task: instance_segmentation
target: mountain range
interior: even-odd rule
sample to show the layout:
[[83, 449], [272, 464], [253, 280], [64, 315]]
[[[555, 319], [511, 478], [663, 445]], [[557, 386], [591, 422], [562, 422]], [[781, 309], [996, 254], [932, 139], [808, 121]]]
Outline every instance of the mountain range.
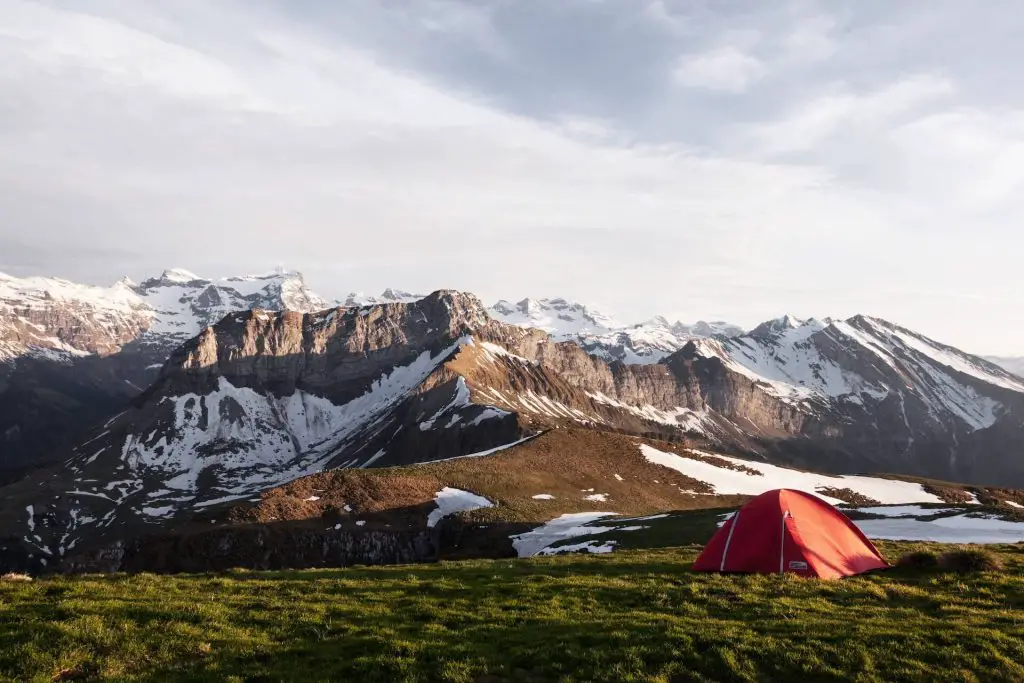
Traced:
[[[630, 327], [562, 298], [500, 302], [488, 308], [473, 294], [442, 289], [424, 296], [390, 290], [379, 297], [350, 296], [331, 305], [310, 292], [297, 272], [210, 281], [177, 269], [139, 284], [123, 280], [107, 290], [47, 279], [0, 278], [0, 401], [4, 407], [0, 435], [9, 481], [0, 498], [0, 568], [54, 566], [80, 554], [160, 532], [231, 528], [241, 521], [269, 523], [337, 516], [339, 533], [353, 530], [353, 511], [376, 514], [379, 526], [422, 528], [447, 499], [439, 493], [462, 476], [469, 496], [498, 491], [502, 510], [519, 521], [544, 522], [550, 513], [592, 510], [605, 500], [594, 482], [597, 472], [636, 512], [713, 503], [715, 487], [694, 476], [648, 469], [640, 444], [715, 468], [735, 456], [792, 468], [840, 474], [884, 472], [985, 485], [1024, 486], [1024, 462], [1018, 456], [1024, 429], [1024, 378], [893, 323], [864, 315], [836, 321], [778, 318], [747, 332], [725, 323], [676, 324], [661, 318]], [[555, 485], [585, 491], [570, 503], [540, 503], [525, 493], [542, 494]], [[860, 495], [853, 479], [829, 489], [834, 497]], [[497, 465], [505, 458], [521, 464], [506, 471]]]
[[1020, 377], [1024, 377], [1024, 357], [1010, 357], [988, 356], [985, 359], [995, 364]]

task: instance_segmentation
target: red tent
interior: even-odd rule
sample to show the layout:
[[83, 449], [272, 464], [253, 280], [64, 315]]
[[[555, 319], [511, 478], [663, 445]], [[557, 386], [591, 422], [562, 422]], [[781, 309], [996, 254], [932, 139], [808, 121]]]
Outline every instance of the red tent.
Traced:
[[692, 568], [696, 571], [763, 573], [793, 573], [807, 577], [835, 578], [853, 575], [889, 566], [873, 545], [855, 525], [837, 509], [816, 496], [798, 490], [778, 489], [763, 493], [746, 504], [727, 521], [709, 542]]

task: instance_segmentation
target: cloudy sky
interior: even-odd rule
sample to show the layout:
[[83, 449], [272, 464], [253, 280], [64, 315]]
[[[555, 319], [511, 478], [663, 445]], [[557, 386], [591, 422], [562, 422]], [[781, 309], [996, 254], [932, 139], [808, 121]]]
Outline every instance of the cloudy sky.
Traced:
[[48, 274], [99, 284], [180, 266], [210, 277], [286, 267], [303, 271], [313, 288], [327, 296], [393, 286], [418, 291], [454, 286], [491, 299], [559, 295], [599, 305], [629, 322], [662, 313], [688, 321], [713, 317], [748, 325], [785, 313], [823, 317], [863, 312], [888, 318], [975, 352], [1024, 355], [1024, 70], [1024, 9], [1017, 0], [831, 0], [376, 0], [70, 0], [47, 2], [3, 0], [0, 17], [0, 270], [16, 275]]

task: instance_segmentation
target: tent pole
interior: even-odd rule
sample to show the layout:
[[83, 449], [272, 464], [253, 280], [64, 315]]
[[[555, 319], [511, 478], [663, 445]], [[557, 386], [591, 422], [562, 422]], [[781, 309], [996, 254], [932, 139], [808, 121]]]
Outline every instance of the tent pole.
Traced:
[[780, 566], [779, 573], [784, 574], [784, 551], [786, 527], [786, 519], [791, 516], [788, 510], [782, 516], [780, 543]]
[[727, 555], [733, 534], [737, 525], [740, 514], [740, 510], [737, 510], [730, 521], [730, 528], [723, 551], [720, 567], [719, 571], [723, 572], [725, 571], [725, 567]]

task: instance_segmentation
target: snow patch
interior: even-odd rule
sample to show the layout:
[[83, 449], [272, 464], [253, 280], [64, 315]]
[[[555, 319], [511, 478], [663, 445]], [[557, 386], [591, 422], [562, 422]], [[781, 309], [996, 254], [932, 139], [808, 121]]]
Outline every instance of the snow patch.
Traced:
[[426, 465], [438, 462], [445, 462], [457, 459], [483, 457], [509, 449], [536, 438], [537, 435], [532, 435], [508, 444], [483, 451], [469, 454], [420, 463], [416, 465]]
[[627, 404], [611, 398], [599, 392], [595, 393], [586, 392], [588, 396], [596, 402], [622, 409], [646, 420], [679, 428], [685, 431], [707, 434], [713, 429], [714, 423], [708, 411], [698, 411], [681, 407], [677, 407], [669, 411], [662, 410], [650, 405], [644, 405], [636, 406]]
[[437, 508], [430, 513], [427, 520], [427, 527], [433, 527], [444, 517], [454, 513], [492, 507], [495, 505], [488, 499], [470, 492], [450, 487], [446, 487], [436, 493], [435, 502]]
[[858, 512], [888, 517], [893, 517], [897, 518], [901, 517], [926, 516], [958, 512], [959, 508], [925, 508], [919, 505], [907, 505], [903, 506], [882, 506], [862, 507], [852, 508]]
[[618, 516], [613, 512], [587, 512], [564, 514], [531, 531], [512, 536], [513, 546], [519, 557], [529, 557], [535, 555], [548, 546], [561, 540], [577, 536], [590, 535], [615, 530], [614, 526], [585, 526], [589, 523], [612, 516]]
[[548, 494], [537, 494], [531, 497], [536, 500], [552, 500], [556, 498], [552, 495]]
[[770, 490], [784, 488], [800, 490], [813, 494], [835, 505], [843, 505], [843, 501], [819, 493], [820, 488], [847, 488], [885, 504], [914, 503], [942, 503], [941, 499], [925, 490], [921, 484], [910, 482], [861, 476], [815, 474], [722, 455], [691, 451], [696, 455], [706, 455], [721, 459], [735, 465], [754, 470], [760, 474], [755, 475], [714, 465], [703, 461], [657, 450], [643, 443], [640, 448], [642, 454], [648, 461], [674, 470], [694, 479], [710, 484], [717, 495], [750, 495], [755, 496]]
[[537, 556], [549, 556], [568, 553], [572, 553], [584, 551], [590, 553], [601, 554], [613, 552], [617, 542], [613, 540], [609, 540], [602, 544], [595, 541], [588, 541], [580, 543], [560, 546], [543, 548], [536, 553]]
[[930, 541], [948, 543], [1015, 543], [1024, 541], [1024, 522], [1007, 521], [988, 516], [978, 517], [963, 515], [957, 515], [952, 517], [942, 517], [929, 521], [923, 521], [911, 518], [898, 518], [875, 520], [855, 520], [854, 523], [870, 538], [888, 540], [905, 540]]

